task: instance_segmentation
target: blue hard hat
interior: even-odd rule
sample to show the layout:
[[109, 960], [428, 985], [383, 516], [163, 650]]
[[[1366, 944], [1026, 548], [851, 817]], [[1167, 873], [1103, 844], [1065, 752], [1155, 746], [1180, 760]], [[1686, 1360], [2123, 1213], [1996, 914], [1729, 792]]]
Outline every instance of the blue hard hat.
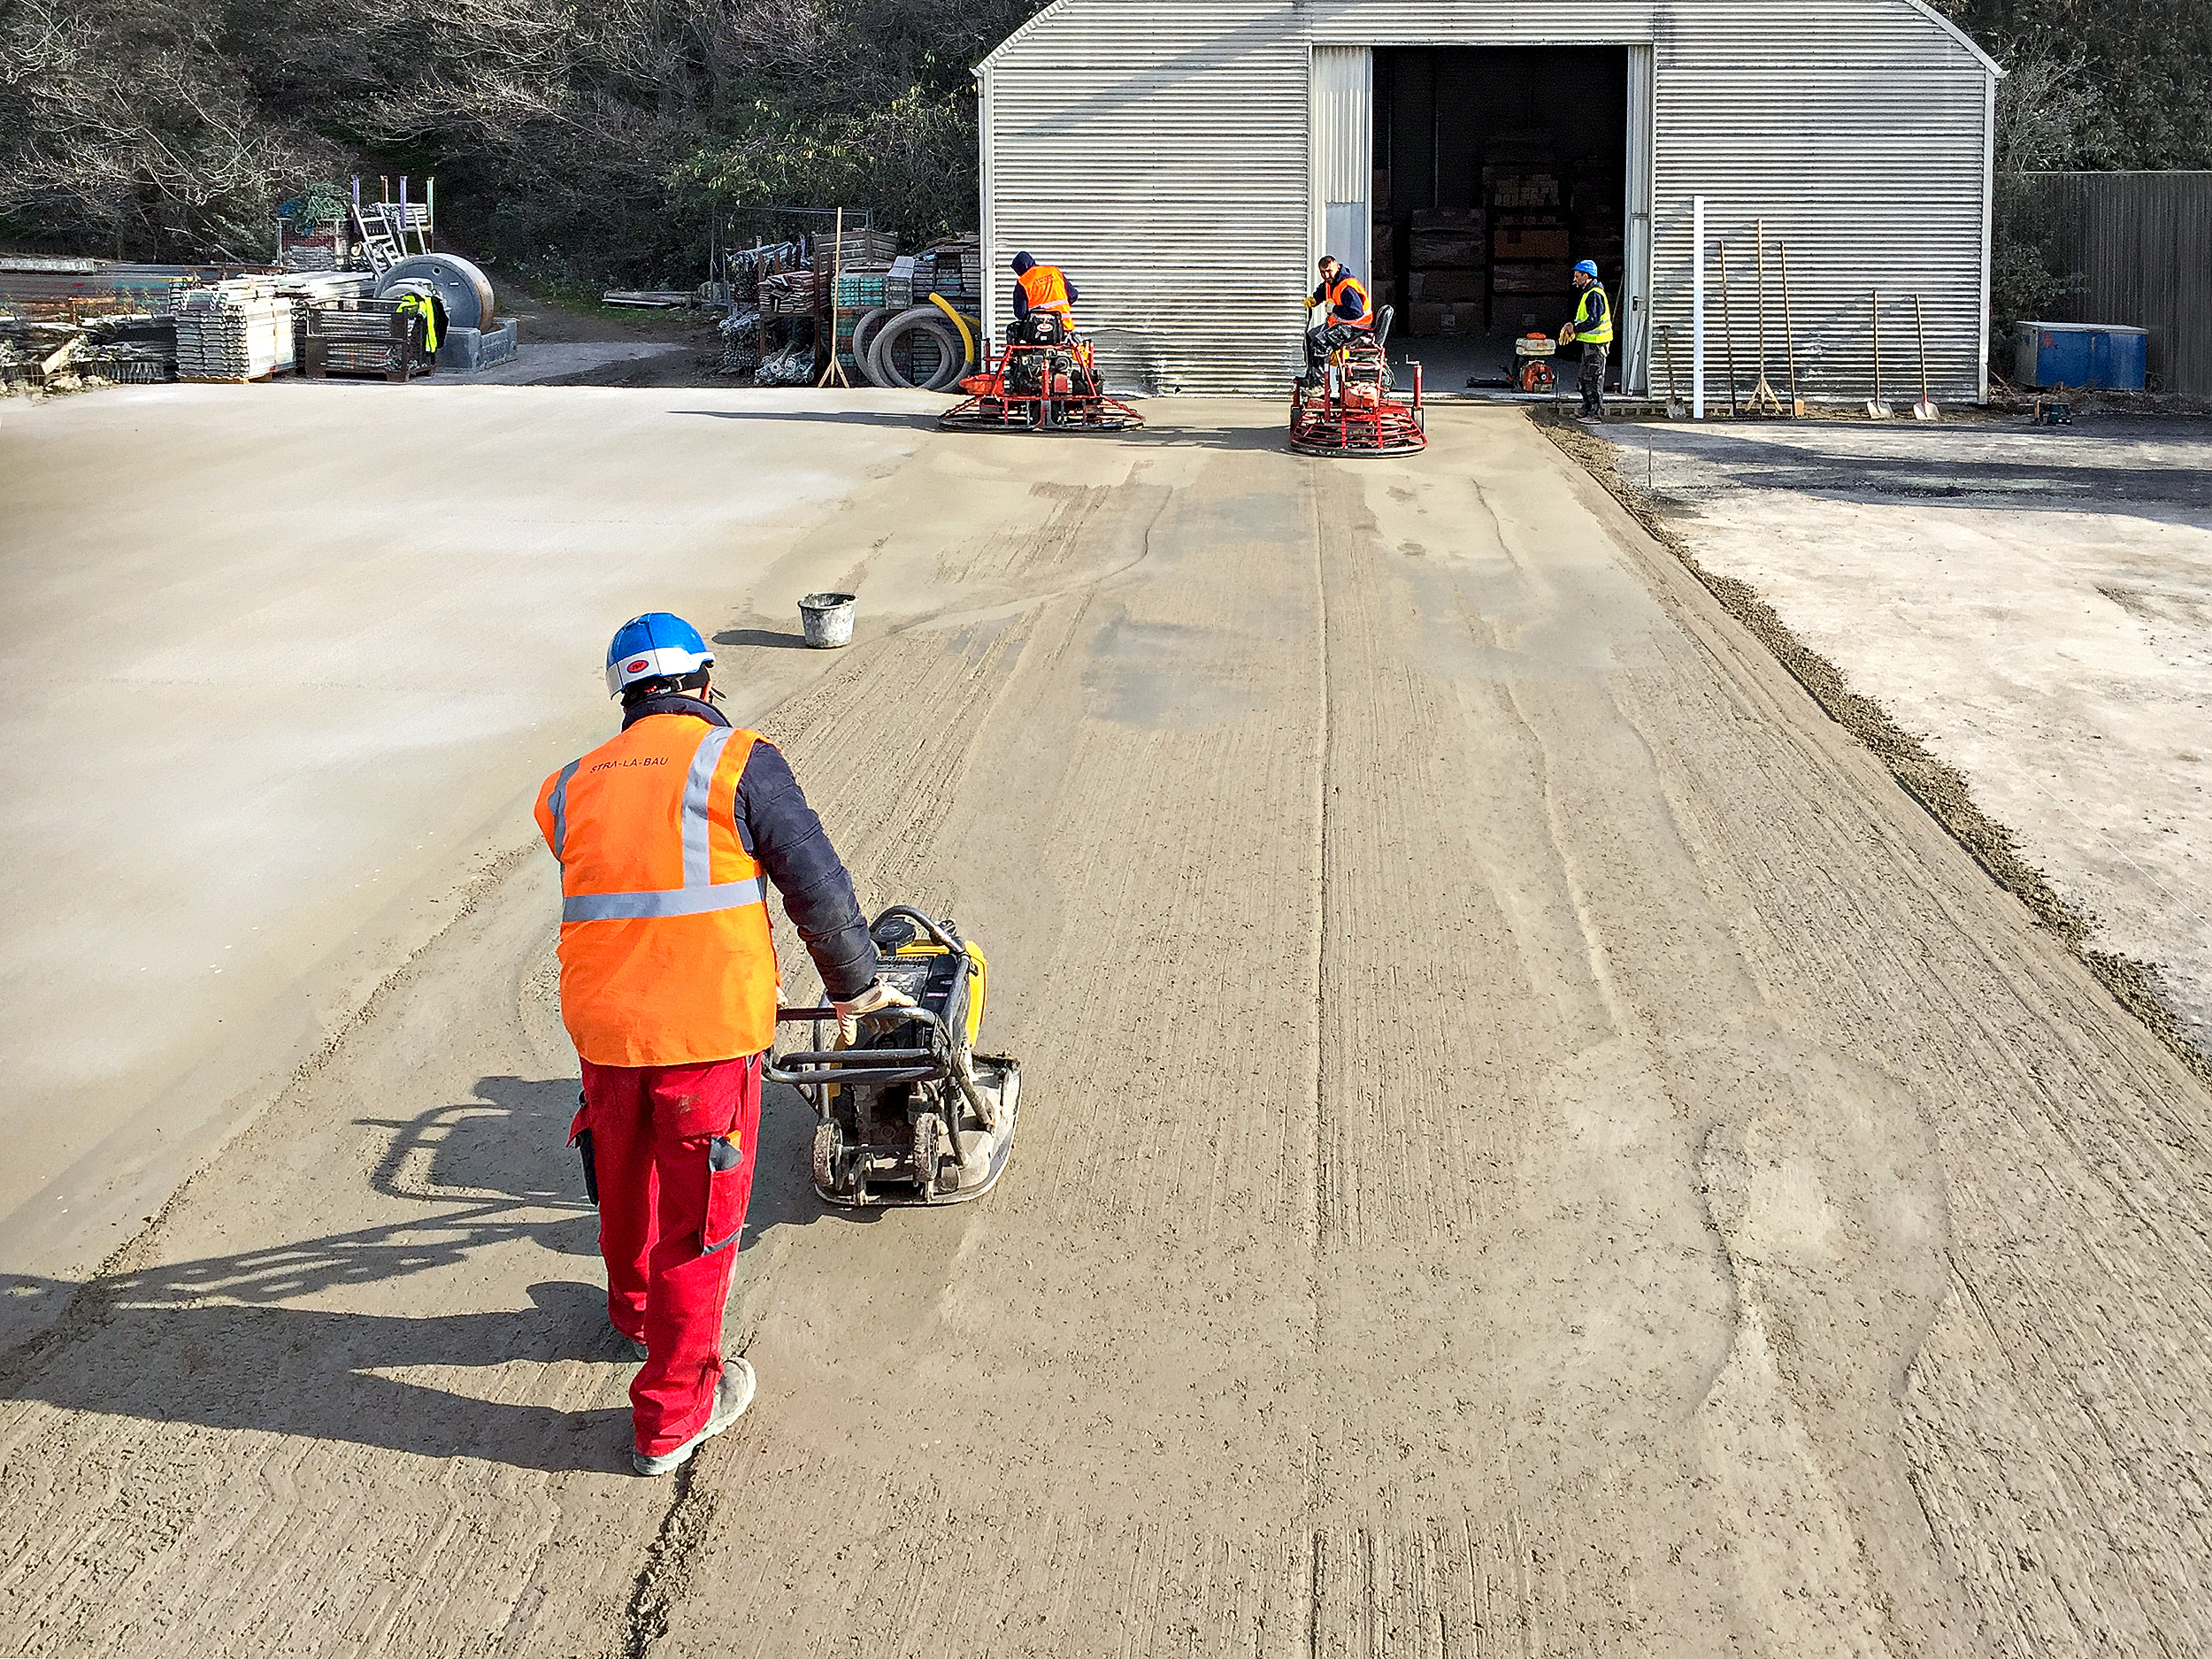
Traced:
[[618, 696], [627, 686], [641, 680], [663, 678], [675, 680], [712, 665], [715, 660], [701, 634], [687, 621], [668, 612], [644, 614], [626, 623], [616, 633], [608, 652], [605, 671], [611, 695]]
[[1575, 273], [1587, 275], [1594, 280], [1599, 276], [1598, 267], [1593, 260], [1584, 259], [1576, 263], [1572, 269]]

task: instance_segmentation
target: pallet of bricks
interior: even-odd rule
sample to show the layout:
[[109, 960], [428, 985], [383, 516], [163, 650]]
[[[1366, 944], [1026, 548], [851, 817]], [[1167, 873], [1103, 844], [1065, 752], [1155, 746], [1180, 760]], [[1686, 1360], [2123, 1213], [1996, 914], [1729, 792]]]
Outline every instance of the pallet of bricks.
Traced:
[[279, 291], [276, 279], [234, 278], [185, 292], [175, 302], [177, 378], [182, 381], [240, 382], [261, 380], [294, 368], [296, 361], [292, 306]]
[[417, 314], [400, 312], [397, 300], [360, 298], [337, 300], [312, 306], [307, 315], [303, 373], [310, 377], [363, 377], [400, 384], [430, 372], [431, 365], [422, 350], [422, 319]]

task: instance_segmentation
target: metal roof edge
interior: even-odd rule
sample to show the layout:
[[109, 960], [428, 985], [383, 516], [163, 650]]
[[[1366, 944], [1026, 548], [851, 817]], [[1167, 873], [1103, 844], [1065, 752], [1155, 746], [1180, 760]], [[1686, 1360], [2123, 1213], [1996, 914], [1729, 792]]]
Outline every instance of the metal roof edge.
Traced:
[[[1903, 0], [1903, 4], [1924, 16], [1962, 46], [1993, 75], [2002, 79], [2008, 73], [1960, 26], [1927, 0]], [[972, 72], [979, 78], [1009, 50], [1059, 14], [1087, 0], [1053, 0], [1001, 42]]]
[[982, 61], [975, 66], [973, 73], [979, 77], [984, 72], [993, 66], [1002, 56], [1056, 15], [1077, 4], [1079, 0], [1052, 0], [1049, 4], [1018, 28], [989, 52]]
[[2002, 79], [2008, 73], [1954, 20], [1937, 9], [1929, 0], [1903, 0], [1906, 4], [1927, 17], [1962, 44], [1995, 76]]

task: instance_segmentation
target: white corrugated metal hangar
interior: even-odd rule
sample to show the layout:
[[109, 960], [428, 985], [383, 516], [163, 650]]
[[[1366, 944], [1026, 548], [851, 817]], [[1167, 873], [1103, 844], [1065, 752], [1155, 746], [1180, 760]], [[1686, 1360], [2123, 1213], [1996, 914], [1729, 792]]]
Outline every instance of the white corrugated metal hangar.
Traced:
[[1016, 251], [1064, 267], [1083, 292], [1079, 319], [1116, 387], [1151, 392], [1276, 392], [1296, 373], [1315, 260], [1333, 251], [1396, 308], [1398, 337], [1417, 356], [1427, 342], [1493, 342], [1567, 319], [1570, 261], [1594, 257], [1621, 319], [1614, 363], [1627, 390], [1666, 392], [1668, 349], [1686, 395], [1691, 373], [1695, 197], [1706, 203], [1706, 387], [1718, 398], [1728, 349], [1743, 391], [1755, 379], [1759, 325], [1754, 226], [1764, 222], [1766, 365], [1786, 397], [1781, 250], [1786, 249], [1798, 382], [1807, 396], [1863, 399], [1870, 380], [1878, 294], [1885, 390], [1903, 400], [1919, 388], [1914, 298], [1921, 300], [1932, 388], [1950, 399], [1985, 396], [1990, 164], [1996, 65], [1924, 0], [1055, 0], [980, 65], [983, 251], [992, 275], [987, 327], [1004, 327]]

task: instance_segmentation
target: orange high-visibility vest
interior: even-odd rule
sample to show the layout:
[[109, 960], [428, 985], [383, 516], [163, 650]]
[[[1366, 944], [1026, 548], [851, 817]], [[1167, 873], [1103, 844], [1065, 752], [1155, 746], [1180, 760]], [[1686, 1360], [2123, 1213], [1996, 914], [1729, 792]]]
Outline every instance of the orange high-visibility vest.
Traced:
[[[1371, 326], [1374, 319], [1370, 296], [1361, 283], [1347, 272], [1330, 288], [1326, 302], [1332, 311], [1331, 319], [1348, 326], [1363, 328]], [[1362, 310], [1357, 317], [1348, 319], [1336, 317], [1333, 312], [1340, 305], [1348, 289], [1356, 296]]]
[[1074, 326], [1072, 306], [1064, 273], [1056, 267], [1037, 264], [1018, 277], [1018, 285], [1027, 297], [1032, 311], [1057, 312], [1071, 333]]
[[536, 819], [562, 869], [563, 913], [558, 948], [562, 1013], [580, 1056], [596, 1064], [629, 1067], [698, 1064], [757, 1054], [771, 1047], [775, 1033], [778, 977], [761, 865], [743, 849], [733, 819], [736, 788], [757, 736], [683, 714], [643, 717], [612, 741], [548, 778], [538, 800]]

